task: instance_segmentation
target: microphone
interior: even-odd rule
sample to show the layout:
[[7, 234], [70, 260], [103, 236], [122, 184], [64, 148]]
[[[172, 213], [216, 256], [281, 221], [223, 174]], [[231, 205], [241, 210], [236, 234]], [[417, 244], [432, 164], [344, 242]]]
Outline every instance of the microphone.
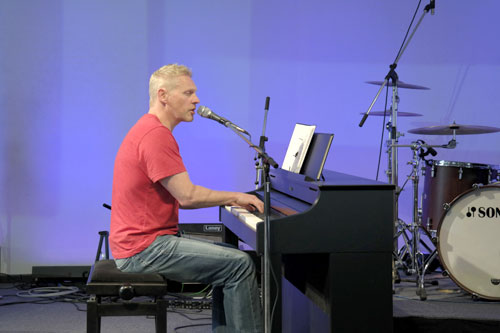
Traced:
[[199, 106], [197, 110], [197, 113], [202, 117], [214, 120], [227, 127], [230, 126], [239, 131], [248, 135], [250, 135], [247, 131], [228, 120], [214, 113], [212, 110], [205, 106]]

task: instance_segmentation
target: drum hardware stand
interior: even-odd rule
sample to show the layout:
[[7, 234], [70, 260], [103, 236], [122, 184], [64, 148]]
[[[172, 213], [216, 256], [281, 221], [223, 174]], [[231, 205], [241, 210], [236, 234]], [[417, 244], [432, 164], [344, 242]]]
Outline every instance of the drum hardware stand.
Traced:
[[[398, 147], [410, 147], [413, 152], [413, 156], [412, 161], [408, 163], [413, 166], [412, 171], [408, 178], [412, 180], [413, 188], [413, 216], [412, 221], [409, 225], [399, 221], [398, 225], [399, 229], [396, 234], [396, 238], [403, 234], [404, 245], [398, 252], [396, 256], [399, 265], [407, 267], [407, 274], [417, 274], [417, 295], [419, 295], [422, 300], [426, 298], [425, 287], [420, 285], [420, 281], [423, 281], [423, 275], [425, 271], [423, 267], [425, 260], [424, 254], [420, 251], [419, 246], [422, 242], [420, 237], [421, 217], [421, 210], [418, 203], [419, 166], [423, 155], [423, 148], [421, 142], [415, 142], [410, 145], [398, 145]], [[409, 263], [404, 263], [403, 259], [406, 255], [410, 258]], [[411, 239], [408, 235], [408, 231], [411, 235]]]
[[[397, 238], [402, 235], [405, 244], [395, 255], [398, 264], [402, 267], [407, 267], [407, 273], [412, 274], [417, 274], [416, 280], [417, 286], [416, 294], [420, 297], [421, 300], [426, 300], [427, 296], [425, 288], [425, 274], [430, 265], [437, 255], [437, 249], [432, 250], [421, 238], [422, 218], [422, 209], [421, 204], [422, 200], [418, 201], [419, 195], [419, 169], [425, 172], [425, 168], [420, 167], [421, 161], [425, 161], [425, 157], [429, 154], [433, 156], [438, 154], [432, 147], [447, 148], [453, 148], [457, 145], [455, 139], [452, 139], [447, 145], [428, 145], [423, 140], [419, 140], [409, 145], [398, 145], [398, 147], [409, 147], [413, 152], [412, 162], [407, 163], [413, 166], [412, 171], [408, 178], [412, 180], [413, 188], [413, 219], [411, 224], [406, 224], [401, 221], [398, 224], [398, 230], [395, 237]], [[430, 254], [426, 259], [419, 247], [421, 243], [429, 252]], [[410, 260], [409, 264], [405, 264], [403, 259], [407, 254]], [[431, 284], [438, 285], [437, 281], [430, 281]], [[426, 153], [423, 149], [427, 149]], [[411, 238], [408, 235], [410, 232]], [[431, 237], [431, 242], [434, 243]], [[414, 280], [409, 281], [414, 283]]]
[[[433, 147], [452, 149], [456, 147], [456, 134], [454, 129], [453, 134], [453, 139], [444, 145], [428, 145], [422, 140], [418, 140], [409, 145], [401, 145], [397, 144], [393, 145], [388, 140], [389, 166], [393, 166], [390, 151], [395, 150], [400, 147], [408, 147], [412, 149], [413, 153], [413, 160], [407, 164], [413, 165], [412, 173], [407, 178], [412, 180], [413, 186], [413, 220], [411, 224], [407, 224], [402, 220], [398, 218], [396, 221], [394, 241], [395, 241], [395, 250], [398, 246], [397, 241], [401, 235], [405, 244], [400, 249], [394, 251], [393, 255], [395, 260], [394, 273], [396, 283], [402, 280], [399, 276], [398, 268], [405, 268], [408, 274], [417, 274], [418, 289], [417, 293], [424, 301], [426, 298], [424, 284], [424, 279], [425, 273], [436, 256], [435, 250], [431, 249], [426, 243], [421, 240], [420, 233], [422, 226], [422, 208], [419, 204], [419, 196], [418, 192], [420, 160], [426, 161], [425, 156], [429, 155], [436, 156], [437, 154]], [[430, 255], [426, 260], [424, 255], [418, 248], [420, 244], [427, 249]], [[400, 188], [396, 188], [396, 211], [397, 213], [399, 195], [406, 183]], [[427, 234], [430, 239], [432, 244], [435, 244], [434, 240], [435, 236]], [[404, 261], [405, 256], [409, 257], [411, 263], [407, 264]], [[391, 168], [386, 172], [392, 181]], [[387, 126], [390, 131], [391, 126], [390, 121]], [[425, 172], [425, 168], [421, 167], [422, 172]], [[433, 280], [430, 284], [436, 284]], [[397, 137], [402, 136], [400, 132]]]
[[[405, 245], [400, 249], [396, 255], [396, 259], [400, 265], [407, 266], [407, 274], [419, 273], [419, 263], [423, 255], [418, 249], [418, 245], [421, 243], [419, 230], [421, 218], [421, 210], [418, 204], [419, 168], [421, 157], [418, 153], [419, 150], [422, 151], [422, 146], [420, 142], [415, 142], [410, 145], [398, 145], [398, 147], [410, 147], [413, 152], [413, 160], [407, 164], [413, 165], [412, 171], [408, 178], [412, 180], [413, 188], [413, 216], [411, 224], [407, 224], [400, 220], [398, 220], [398, 230], [395, 236], [395, 239], [402, 235]], [[411, 260], [408, 266], [403, 263], [403, 259], [407, 254]], [[408, 231], [412, 235], [411, 239], [408, 235]]]
[[[433, 261], [437, 257], [438, 253], [437, 247], [435, 247], [426, 259], [422, 253], [421, 261], [418, 262], [421, 263], [421, 270], [418, 271], [417, 282], [417, 294], [421, 300], [427, 300], [427, 295], [425, 289], [425, 274]], [[456, 148], [456, 131], [454, 128], [453, 133], [453, 138], [445, 145], [427, 145], [424, 141], [420, 140], [423, 145], [422, 147], [426, 147], [429, 152], [422, 156], [420, 157], [425, 161], [424, 157], [430, 152], [434, 157], [437, 154], [432, 147], [444, 148], [448, 149], [452, 149]], [[435, 244], [436, 236], [431, 234], [424, 233], [428, 235], [432, 243]], [[419, 228], [421, 228], [422, 206], [419, 209]], [[446, 211], [449, 210], [449, 203], [444, 208]], [[432, 285], [437, 285], [437, 281], [432, 281]], [[420, 236], [420, 231], [416, 233]], [[426, 250], [430, 250], [428, 246]], [[479, 188], [480, 186], [475, 187]]]

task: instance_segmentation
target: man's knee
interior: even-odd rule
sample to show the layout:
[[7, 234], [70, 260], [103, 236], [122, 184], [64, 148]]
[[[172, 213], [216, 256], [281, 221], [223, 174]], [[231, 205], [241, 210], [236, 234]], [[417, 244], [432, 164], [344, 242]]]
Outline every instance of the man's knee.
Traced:
[[243, 251], [239, 251], [237, 258], [238, 263], [241, 271], [246, 274], [251, 275], [255, 273], [255, 265], [253, 260], [249, 254]]

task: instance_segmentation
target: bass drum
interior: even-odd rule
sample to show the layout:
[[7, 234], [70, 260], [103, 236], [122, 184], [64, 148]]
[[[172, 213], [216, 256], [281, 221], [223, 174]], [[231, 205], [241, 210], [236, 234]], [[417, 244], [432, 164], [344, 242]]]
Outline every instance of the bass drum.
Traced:
[[438, 253], [442, 264], [452, 280], [459, 286], [470, 293], [486, 299], [500, 300], [500, 185], [490, 185], [466, 191], [452, 201], [446, 214], [442, 218], [437, 231], [438, 238], [437, 243]]

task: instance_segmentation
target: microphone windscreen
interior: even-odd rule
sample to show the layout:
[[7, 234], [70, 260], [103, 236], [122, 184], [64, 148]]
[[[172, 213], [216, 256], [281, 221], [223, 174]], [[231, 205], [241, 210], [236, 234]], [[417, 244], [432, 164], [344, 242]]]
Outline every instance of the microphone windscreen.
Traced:
[[203, 106], [199, 106], [197, 110], [197, 113], [201, 116], [206, 118], [209, 117], [212, 112], [208, 107]]

